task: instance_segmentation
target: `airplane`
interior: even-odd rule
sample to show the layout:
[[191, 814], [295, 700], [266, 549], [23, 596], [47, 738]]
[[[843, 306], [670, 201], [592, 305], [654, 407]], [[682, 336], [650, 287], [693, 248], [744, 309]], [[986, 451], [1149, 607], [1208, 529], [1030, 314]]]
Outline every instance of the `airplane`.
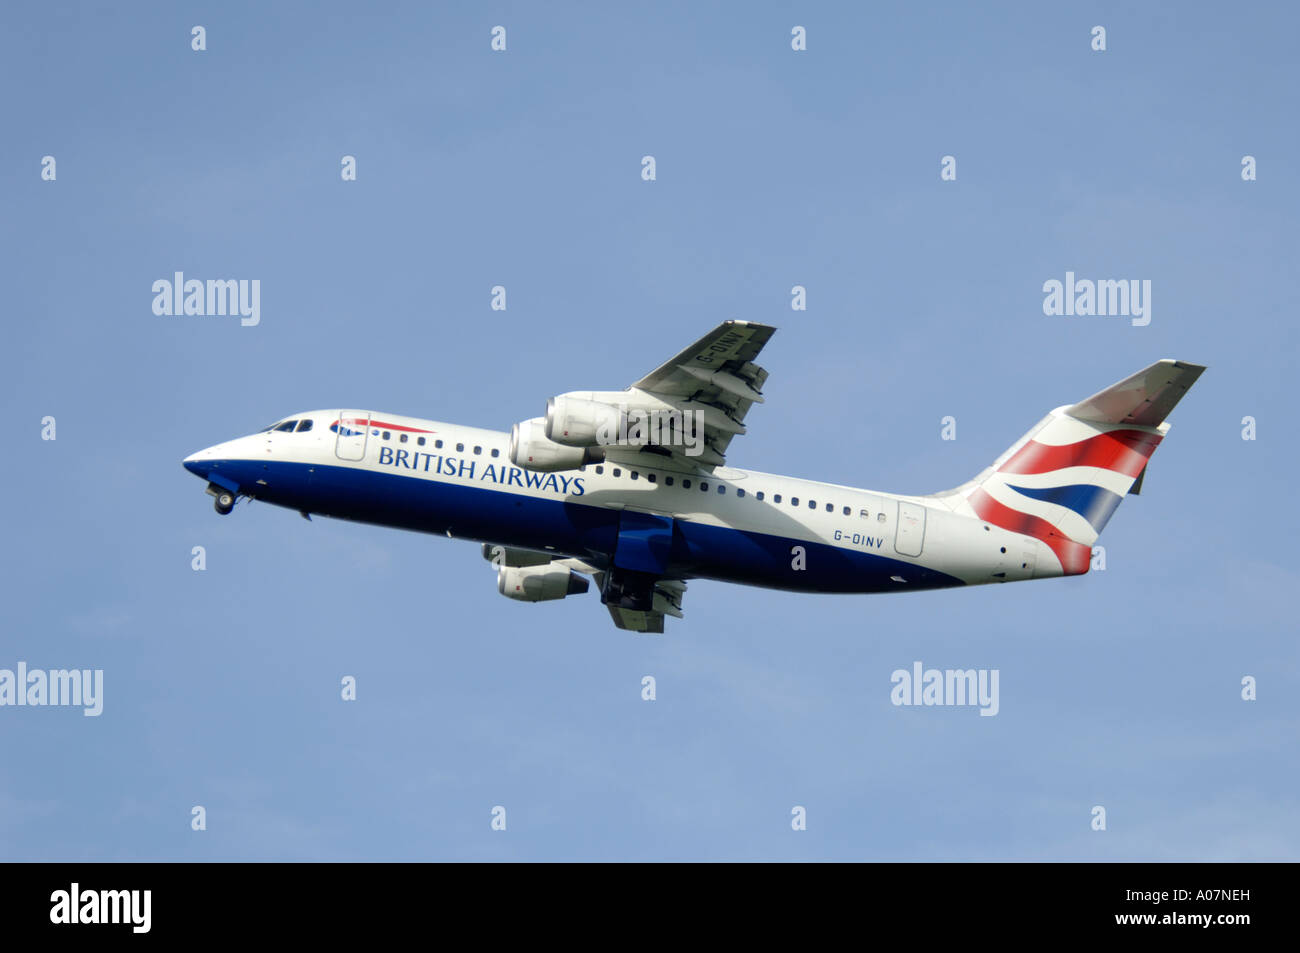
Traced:
[[182, 466], [206, 481], [218, 514], [228, 514], [242, 497], [318, 515], [475, 541], [496, 569], [498, 593], [523, 602], [553, 601], [589, 591], [589, 576], [617, 627], [636, 632], [663, 633], [665, 616], [680, 618], [688, 581], [709, 579], [798, 592], [879, 594], [1082, 575], [1090, 569], [1093, 545], [1121, 500], [1140, 491], [1150, 456], [1168, 432], [1166, 417], [1206, 367], [1163, 359], [1078, 403], [1055, 408], [976, 477], [952, 489], [927, 495], [895, 494], [729, 467], [725, 456], [753, 404], [760, 403], [768, 372], [754, 362], [776, 329], [766, 324], [728, 320], [624, 391], [571, 391], [548, 400], [546, 415], [516, 423], [509, 433], [373, 411], [334, 408], [293, 414], [251, 435], [218, 444], [185, 457]]

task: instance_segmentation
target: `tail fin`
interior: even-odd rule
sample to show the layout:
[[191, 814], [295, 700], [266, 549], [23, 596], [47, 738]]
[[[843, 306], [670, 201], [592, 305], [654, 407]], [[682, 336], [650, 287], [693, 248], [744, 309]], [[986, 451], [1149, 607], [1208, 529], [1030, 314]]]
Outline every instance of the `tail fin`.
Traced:
[[1054, 410], [975, 479], [951, 492], [966, 502], [955, 507], [999, 527], [1040, 539], [1055, 553], [1065, 576], [1088, 572], [1093, 544], [1123, 498], [1139, 489], [1148, 460], [1170, 428], [1164, 419], [1206, 368], [1200, 365], [1165, 359], [1078, 403]]

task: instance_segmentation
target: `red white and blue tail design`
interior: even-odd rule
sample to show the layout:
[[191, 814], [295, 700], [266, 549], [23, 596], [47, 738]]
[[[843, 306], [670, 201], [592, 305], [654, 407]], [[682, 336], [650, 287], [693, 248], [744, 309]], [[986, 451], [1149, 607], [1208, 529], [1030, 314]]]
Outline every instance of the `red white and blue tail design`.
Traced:
[[[1170, 428], [1164, 418], [1205, 368], [1201, 366], [1165, 359], [1078, 404], [1055, 409], [977, 478], [953, 492], [965, 501], [956, 507], [988, 523], [1036, 539], [1047, 546], [1059, 562], [1061, 575], [1076, 575], [1089, 571], [1092, 546], [1122, 500], [1139, 486], [1149, 459]], [[1035, 575], [1056, 575], [1044, 566]]]
[[1163, 436], [1159, 428], [1101, 424], [1077, 420], [1063, 409], [1055, 411], [993, 467], [965, 496], [977, 517], [991, 524], [1035, 538], [1046, 544], [1058, 558], [1064, 575], [1085, 574], [1090, 564], [1092, 546], [1123, 498], [1127, 495]]

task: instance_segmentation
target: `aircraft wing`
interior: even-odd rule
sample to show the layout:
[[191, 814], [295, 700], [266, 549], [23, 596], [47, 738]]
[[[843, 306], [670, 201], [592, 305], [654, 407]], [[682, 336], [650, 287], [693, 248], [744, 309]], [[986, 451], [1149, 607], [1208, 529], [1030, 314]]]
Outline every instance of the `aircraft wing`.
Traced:
[[726, 450], [734, 437], [745, 433], [744, 420], [752, 404], [764, 402], [761, 390], [769, 373], [753, 362], [776, 330], [773, 326], [734, 320], [725, 322], [632, 385], [632, 392], [641, 392], [698, 414], [704, 425], [703, 443], [699, 453], [689, 454], [675, 448], [638, 449], [625, 447], [609, 447], [606, 452], [609, 459], [630, 462], [646, 459], [640, 454], [653, 453], [670, 455], [679, 463], [708, 470], [724, 465]]
[[664, 630], [664, 620], [667, 614], [679, 619], [684, 617], [681, 607], [682, 598], [686, 588], [685, 581], [664, 578], [655, 583], [652, 610], [639, 610], [625, 609], [612, 604], [606, 605], [615, 624], [620, 629], [645, 633], [663, 634]]
[[[687, 586], [685, 581], [663, 577], [654, 583], [651, 610], [634, 610], [611, 604], [607, 606], [614, 624], [621, 629], [638, 632], [662, 634], [664, 630], [664, 619], [667, 615], [683, 619], [682, 599]], [[489, 543], [483, 543], [481, 548], [483, 557], [500, 571], [504, 568], [560, 567], [592, 577], [598, 590], [604, 589], [605, 573], [610, 570], [605, 563], [568, 557], [558, 557], [548, 553]]]

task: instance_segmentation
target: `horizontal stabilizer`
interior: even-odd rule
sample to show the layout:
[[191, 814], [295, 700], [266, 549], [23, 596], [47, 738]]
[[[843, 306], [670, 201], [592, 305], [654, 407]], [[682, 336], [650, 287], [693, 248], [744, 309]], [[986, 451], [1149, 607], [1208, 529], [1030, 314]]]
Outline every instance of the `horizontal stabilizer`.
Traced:
[[1165, 358], [1124, 380], [1066, 409], [1064, 413], [1077, 419], [1099, 423], [1124, 424], [1157, 427], [1164, 422], [1170, 412], [1206, 368], [1200, 365]]

